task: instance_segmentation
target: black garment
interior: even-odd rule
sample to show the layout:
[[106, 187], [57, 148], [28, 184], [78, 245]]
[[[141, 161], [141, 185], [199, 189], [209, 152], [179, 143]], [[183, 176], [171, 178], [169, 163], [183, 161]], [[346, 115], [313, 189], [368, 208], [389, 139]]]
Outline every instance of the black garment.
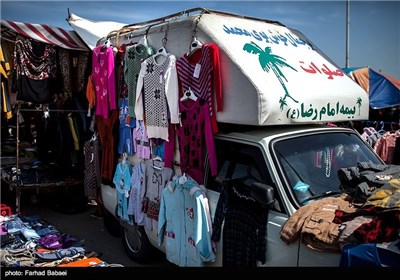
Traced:
[[58, 49], [59, 69], [62, 86], [63, 95], [71, 96], [72, 95], [83, 92], [86, 88], [86, 83], [89, 73], [90, 58], [91, 56], [90, 52], [84, 51], [69, 50], [60, 48]]
[[31, 79], [24, 75], [20, 75], [18, 79], [18, 87], [17, 100], [22, 101], [31, 102], [37, 104], [51, 103], [53, 100], [55, 84], [55, 79], [51, 78], [40, 80], [35, 80]]
[[377, 189], [383, 186], [387, 181], [382, 179], [385, 175], [390, 175], [390, 178], [400, 178], [400, 166], [392, 164], [375, 164], [367, 162], [358, 162], [357, 166], [353, 166], [348, 168], [342, 168], [338, 170], [338, 176], [341, 184], [340, 189], [344, 192], [349, 194], [354, 197], [354, 202], [358, 202], [362, 203]]
[[15, 44], [13, 58], [14, 69], [17, 69], [17, 100], [31, 102], [35, 104], [52, 103], [54, 94], [57, 92], [57, 78], [56, 48], [53, 46], [48, 44], [44, 44], [35, 40], [27, 39], [22, 40], [17, 40]]
[[101, 186], [100, 160], [99, 140], [96, 137], [96, 139], [92, 139], [88, 140], [84, 143], [84, 187], [86, 197], [96, 198], [98, 197], [99, 189]]
[[268, 210], [251, 197], [249, 187], [240, 181], [231, 180], [226, 182], [223, 190], [219, 198], [214, 218], [212, 240], [218, 242], [220, 238], [222, 222], [225, 220], [223, 231], [223, 246], [222, 267], [255, 267], [258, 259], [261, 263], [265, 263], [266, 239], [266, 231]]

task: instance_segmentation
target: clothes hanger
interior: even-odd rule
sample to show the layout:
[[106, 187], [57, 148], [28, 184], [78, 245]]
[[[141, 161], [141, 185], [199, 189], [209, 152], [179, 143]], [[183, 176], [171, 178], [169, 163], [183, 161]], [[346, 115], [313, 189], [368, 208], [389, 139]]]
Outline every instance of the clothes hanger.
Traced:
[[124, 152], [122, 156], [122, 164], [125, 165], [126, 165], [128, 156], [126, 152]]
[[146, 34], [139, 40], [138, 44], [146, 46], [148, 45], [147, 41], [147, 37]]
[[105, 49], [110, 47], [111, 46], [111, 42], [110, 38], [106, 37], [108, 38], [103, 42], [102, 48], [101, 46], [101, 51], [104, 51]]
[[379, 131], [378, 130], [378, 134], [382, 135], [386, 132], [384, 128], [384, 124], [385, 125], [383, 121], [380, 122], [381, 127]]
[[192, 40], [190, 47], [190, 51], [186, 54], [189, 56], [195, 52], [195, 51], [200, 49], [202, 48], [202, 44], [195, 36], [193, 40], [193, 42]]
[[185, 174], [187, 173], [183, 173], [179, 178], [178, 180], [179, 184], [183, 184], [182, 185], [186, 183], [188, 179], [187, 175]]
[[108, 39], [104, 42], [104, 46], [109, 47], [111, 46], [111, 42], [110, 38], [106, 38]]
[[168, 29], [169, 27], [167, 23], [167, 29], [166, 27], [164, 38], [162, 40], [162, 47], [159, 49], [158, 50], [156, 54], [154, 55], [153, 56], [154, 59], [157, 59], [155, 58], [161, 55], [165, 57], [167, 57], [169, 55], [165, 48], [165, 47], [167, 43], [167, 39]]
[[393, 122], [391, 122], [391, 132], [393, 133], [397, 133], [395, 132], [399, 131], [399, 123]]
[[148, 46], [147, 36], [151, 27], [153, 26], [151, 25], [149, 25], [144, 36], [139, 40], [138, 44], [141, 44], [145, 46]]
[[98, 137], [97, 132], [94, 132], [90, 140], [92, 142], [96, 141], [97, 139], [97, 135]]
[[188, 89], [181, 98], [180, 101], [182, 102], [188, 99], [190, 99], [194, 101], [198, 100], [197, 99], [197, 97], [193, 92], [189, 86]]
[[156, 61], [156, 63], [161, 63], [166, 60], [158, 61], [157, 60], [160, 56], [163, 57], [165, 58], [163, 59], [168, 59], [166, 58], [170, 55], [169, 54], [166, 50], [165, 47], [161, 47], [153, 56], [154, 61]]
[[134, 38], [133, 33], [130, 33], [129, 38], [130, 43], [132, 43]]
[[164, 46], [160, 48], [154, 56], [155, 57], [159, 56], [160, 55], [164, 56], [165, 57], [169, 56], [168, 55], [168, 52], [166, 50]]
[[[161, 170], [163, 169], [161, 165], [160, 167], [160, 165], [163, 161], [161, 157], [159, 156], [154, 156], [156, 157], [152, 158], [152, 165], [154, 169]], [[156, 164], [159, 163], [159, 165]]]

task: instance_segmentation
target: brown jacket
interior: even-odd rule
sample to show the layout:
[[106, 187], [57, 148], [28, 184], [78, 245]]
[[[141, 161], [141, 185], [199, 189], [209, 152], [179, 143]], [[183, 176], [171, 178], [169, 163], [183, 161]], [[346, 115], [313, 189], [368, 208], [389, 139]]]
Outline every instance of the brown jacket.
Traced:
[[339, 251], [340, 249], [338, 241], [340, 235], [339, 228], [340, 224], [333, 223], [336, 210], [341, 210], [348, 213], [356, 212], [356, 208], [347, 200], [347, 195], [345, 193], [340, 197], [329, 197], [314, 201], [306, 205], [299, 208], [285, 223], [280, 233], [282, 240], [289, 244], [293, 242], [302, 234], [302, 240], [309, 248], [324, 251]]

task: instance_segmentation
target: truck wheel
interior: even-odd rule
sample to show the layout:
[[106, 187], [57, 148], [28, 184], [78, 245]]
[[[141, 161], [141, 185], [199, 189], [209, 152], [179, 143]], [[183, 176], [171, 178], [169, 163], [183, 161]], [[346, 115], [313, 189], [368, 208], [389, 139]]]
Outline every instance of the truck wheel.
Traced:
[[103, 217], [103, 221], [104, 227], [107, 231], [109, 233], [113, 236], [116, 237], [121, 237], [121, 226], [119, 222], [113, 215], [103, 208], [103, 213], [104, 213]]
[[156, 250], [151, 244], [144, 230], [143, 226], [133, 225], [127, 225], [122, 227], [122, 239], [124, 247], [129, 257], [134, 261], [138, 263], [144, 264], [149, 262], [150, 258], [154, 256]]

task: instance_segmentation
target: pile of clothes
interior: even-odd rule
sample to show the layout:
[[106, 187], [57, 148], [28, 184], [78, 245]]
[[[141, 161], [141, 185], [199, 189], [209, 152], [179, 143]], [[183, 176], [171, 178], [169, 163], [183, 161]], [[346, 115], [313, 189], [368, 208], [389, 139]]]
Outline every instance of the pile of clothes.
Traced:
[[340, 188], [342, 192], [339, 197], [327, 197], [312, 201], [298, 209], [286, 222], [280, 233], [282, 240], [289, 244], [300, 238], [308, 248], [319, 251], [337, 252], [341, 254], [340, 266], [345, 267], [372, 266], [400, 266], [400, 166], [394, 165], [373, 164], [368, 162], [359, 162], [356, 166], [340, 169], [338, 173], [341, 184]]
[[38, 215], [24, 216], [17, 214], [12, 215], [0, 216], [0, 230], [1, 238], [0, 261], [1, 266], [8, 267], [98, 267], [123, 266], [118, 264], [110, 264], [100, 259], [97, 253], [86, 248], [83, 240], [60, 231], [48, 222], [42, 219]]

